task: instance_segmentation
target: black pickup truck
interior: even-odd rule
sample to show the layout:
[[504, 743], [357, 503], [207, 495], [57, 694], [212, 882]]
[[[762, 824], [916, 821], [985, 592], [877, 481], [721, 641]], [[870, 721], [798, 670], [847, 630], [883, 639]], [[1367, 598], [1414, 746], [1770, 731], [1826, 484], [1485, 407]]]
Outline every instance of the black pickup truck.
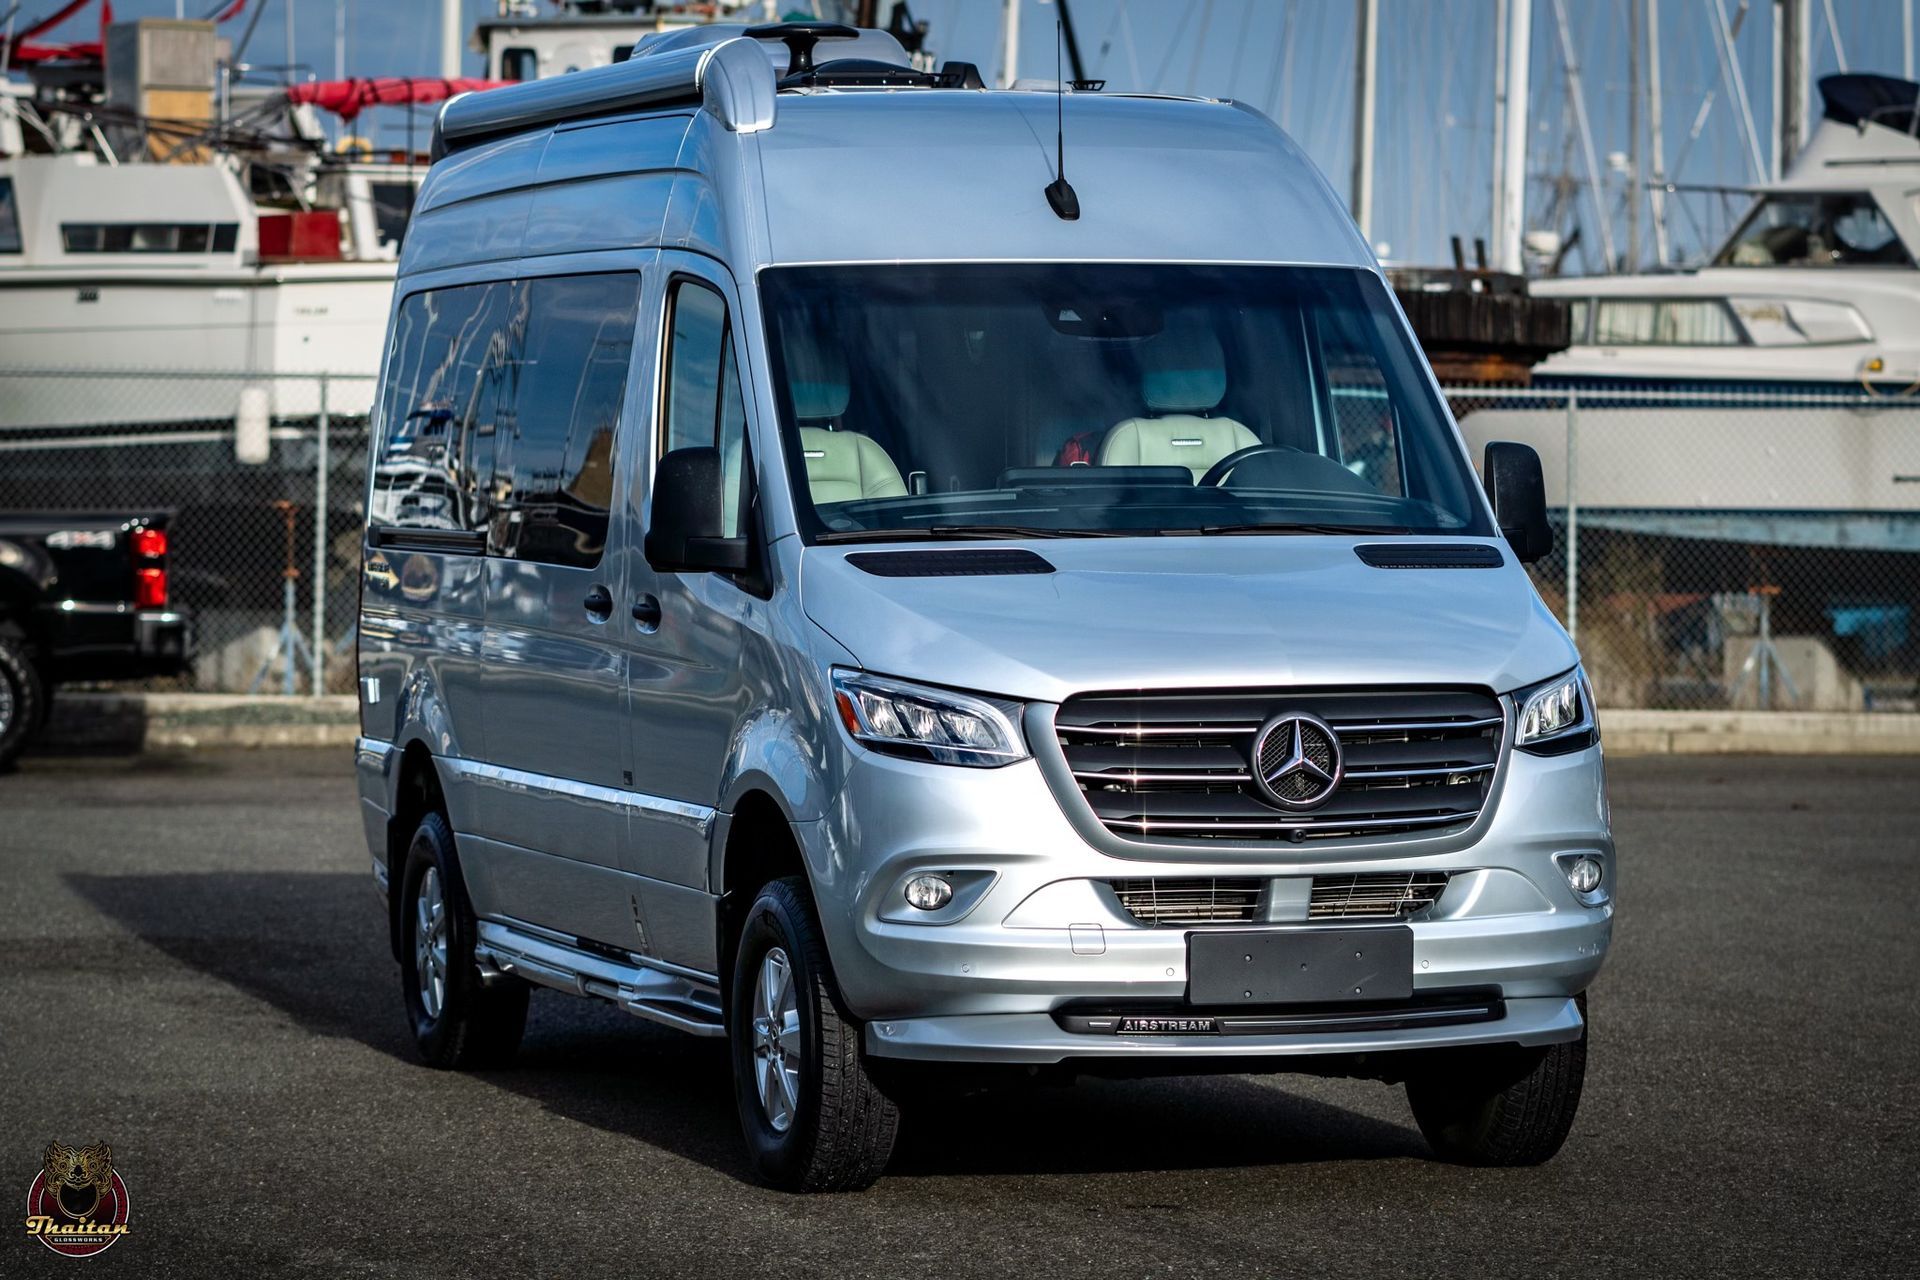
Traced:
[[193, 656], [192, 627], [187, 613], [169, 604], [169, 512], [0, 512], [0, 771], [10, 767], [26, 740], [45, 723], [53, 687], [64, 682], [125, 679], [176, 674], [188, 668]]

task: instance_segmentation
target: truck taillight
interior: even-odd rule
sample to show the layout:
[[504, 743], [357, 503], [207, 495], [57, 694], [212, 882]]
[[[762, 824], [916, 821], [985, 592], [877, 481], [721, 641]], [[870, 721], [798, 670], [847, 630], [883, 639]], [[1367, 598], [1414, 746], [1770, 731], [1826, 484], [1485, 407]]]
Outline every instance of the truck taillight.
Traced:
[[167, 572], [164, 568], [143, 567], [137, 569], [135, 575], [135, 605], [141, 609], [155, 609], [164, 608], [167, 602]]
[[148, 527], [143, 527], [133, 531], [131, 539], [133, 554], [140, 559], [156, 560], [165, 557], [168, 551], [168, 539], [165, 530]]

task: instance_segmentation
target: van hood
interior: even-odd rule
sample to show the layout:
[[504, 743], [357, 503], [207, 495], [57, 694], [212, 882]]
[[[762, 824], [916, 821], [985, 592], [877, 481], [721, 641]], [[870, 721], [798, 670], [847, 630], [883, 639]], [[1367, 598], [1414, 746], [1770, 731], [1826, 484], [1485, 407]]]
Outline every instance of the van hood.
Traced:
[[[1355, 554], [1355, 546], [1396, 540], [1318, 536], [1219, 536], [1051, 540], [903, 548], [877, 544], [806, 548], [801, 558], [801, 599], [808, 616], [870, 671], [1031, 701], [1060, 702], [1077, 692], [1138, 687], [1469, 685], [1504, 693], [1555, 675], [1578, 661], [1573, 645], [1501, 541], [1453, 539], [1501, 547], [1505, 566], [1491, 569], [1372, 568]], [[1020, 545], [1054, 565], [1054, 573], [880, 577], [849, 562], [865, 555], [936, 555], [943, 551]]]

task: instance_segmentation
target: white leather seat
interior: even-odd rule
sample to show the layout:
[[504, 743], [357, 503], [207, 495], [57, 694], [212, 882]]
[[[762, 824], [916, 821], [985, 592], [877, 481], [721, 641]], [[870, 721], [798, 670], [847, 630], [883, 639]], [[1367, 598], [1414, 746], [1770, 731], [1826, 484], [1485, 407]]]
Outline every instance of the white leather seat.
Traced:
[[813, 333], [783, 328], [783, 354], [796, 418], [803, 423], [827, 423], [798, 428], [812, 501], [817, 505], [869, 498], [904, 496], [909, 491], [896, 464], [878, 443], [864, 433], [833, 429], [832, 425], [845, 413], [851, 395], [844, 354], [833, 343], [820, 341]]
[[857, 432], [802, 427], [799, 431], [812, 500], [817, 505], [869, 498], [905, 496], [908, 490], [899, 471], [885, 450], [870, 437]]
[[1213, 333], [1201, 328], [1177, 329], [1171, 326], [1142, 345], [1142, 397], [1152, 416], [1129, 418], [1112, 427], [1102, 441], [1094, 462], [1097, 466], [1176, 465], [1188, 467], [1197, 483], [1214, 463], [1238, 450], [1262, 443], [1246, 425], [1230, 418], [1206, 416], [1226, 395], [1225, 355]]

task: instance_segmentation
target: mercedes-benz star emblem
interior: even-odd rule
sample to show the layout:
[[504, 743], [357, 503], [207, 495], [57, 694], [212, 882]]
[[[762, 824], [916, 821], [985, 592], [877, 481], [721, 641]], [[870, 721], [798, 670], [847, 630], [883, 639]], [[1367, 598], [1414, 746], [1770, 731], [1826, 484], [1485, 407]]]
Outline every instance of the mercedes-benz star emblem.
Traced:
[[1268, 720], [1254, 740], [1252, 755], [1254, 777], [1265, 796], [1280, 807], [1293, 810], [1310, 809], [1328, 800], [1338, 788], [1343, 769], [1338, 738], [1330, 726], [1311, 714], [1287, 713]]

